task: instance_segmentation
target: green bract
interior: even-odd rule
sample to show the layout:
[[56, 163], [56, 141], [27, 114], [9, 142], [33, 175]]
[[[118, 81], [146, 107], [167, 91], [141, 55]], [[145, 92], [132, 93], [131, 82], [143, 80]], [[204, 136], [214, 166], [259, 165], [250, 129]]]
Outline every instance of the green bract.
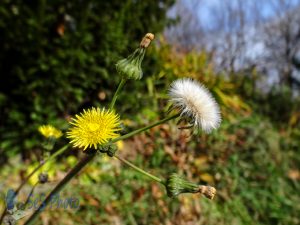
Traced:
[[167, 193], [169, 197], [175, 197], [180, 194], [183, 193], [195, 193], [199, 192], [199, 185], [195, 184], [185, 180], [177, 174], [173, 173], [167, 179], [165, 187], [166, 186]]
[[126, 58], [118, 61], [116, 65], [117, 72], [124, 78], [127, 79], [132, 79], [139, 80], [141, 79], [143, 74], [141, 66], [141, 64], [145, 54], [145, 48], [139, 47], [139, 48], [135, 50], [133, 54], [132, 54]]
[[178, 175], [174, 173], [167, 178], [165, 185], [167, 192], [168, 196], [171, 197], [175, 197], [180, 194], [183, 193], [200, 193], [206, 197], [206, 198], [213, 199], [216, 194], [216, 190], [214, 187], [202, 185], [195, 184], [188, 181]]

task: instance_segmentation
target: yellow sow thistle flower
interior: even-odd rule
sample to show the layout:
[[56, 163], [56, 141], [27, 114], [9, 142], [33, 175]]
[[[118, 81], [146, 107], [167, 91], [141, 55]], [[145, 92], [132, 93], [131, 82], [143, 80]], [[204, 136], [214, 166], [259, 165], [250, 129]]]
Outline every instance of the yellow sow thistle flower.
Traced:
[[38, 130], [43, 136], [47, 138], [52, 138], [50, 137], [58, 139], [59, 138], [63, 135], [62, 132], [51, 125], [43, 125], [39, 127]]
[[85, 150], [90, 147], [97, 149], [97, 145], [107, 143], [110, 139], [115, 138], [120, 135], [114, 132], [120, 131], [120, 120], [119, 122], [120, 117], [111, 110], [102, 109], [93, 107], [93, 108], [87, 110], [83, 110], [83, 112], [73, 118], [71, 123], [73, 126], [67, 133], [68, 138], [72, 140], [70, 142], [76, 147], [83, 147]]

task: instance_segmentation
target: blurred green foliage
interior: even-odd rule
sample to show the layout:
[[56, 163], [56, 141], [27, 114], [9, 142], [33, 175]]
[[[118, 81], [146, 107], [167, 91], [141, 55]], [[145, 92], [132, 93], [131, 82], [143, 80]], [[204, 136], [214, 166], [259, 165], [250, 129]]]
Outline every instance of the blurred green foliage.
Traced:
[[[0, 86], [0, 95], [1, 153], [9, 151], [10, 153], [32, 148], [37, 144], [33, 141], [24, 143], [26, 139], [33, 139], [37, 126], [46, 123], [59, 124], [64, 127], [63, 122], [68, 115], [75, 113], [84, 107], [97, 104], [104, 105], [110, 98], [119, 80], [115, 70], [115, 64], [121, 57], [127, 57], [137, 45], [147, 31], [157, 33], [172, 21], [166, 18], [166, 10], [175, 2], [171, 0], [151, 1], [134, 1], [130, 0], [122, 1], [99, 1], [95, 0], [79, 1], [54, 1], [38, 0], [32, 1], [14, 0], [2, 0], [0, 8], [0, 72], [2, 79]], [[99, 103], [99, 92], [106, 93], [106, 98]], [[141, 90], [146, 86], [142, 83], [137, 87], [132, 87]], [[132, 102], [136, 102], [133, 98]]]

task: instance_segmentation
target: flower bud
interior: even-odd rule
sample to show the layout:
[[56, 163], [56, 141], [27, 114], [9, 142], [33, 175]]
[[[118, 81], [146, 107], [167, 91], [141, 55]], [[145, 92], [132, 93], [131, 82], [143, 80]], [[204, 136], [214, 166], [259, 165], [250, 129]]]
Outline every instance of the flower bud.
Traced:
[[100, 146], [99, 149], [100, 152], [102, 153], [106, 153], [109, 157], [113, 157], [115, 154], [115, 153], [118, 149], [116, 145], [114, 144], [108, 143], [108, 144]]
[[187, 181], [178, 175], [174, 173], [167, 178], [166, 185], [166, 187], [167, 193], [169, 197], [175, 197], [180, 194], [183, 193], [196, 193], [199, 191], [198, 186], [199, 185]]
[[139, 47], [130, 55], [126, 58], [118, 61], [116, 65], [116, 69], [117, 71], [123, 78], [128, 79], [133, 79], [138, 80], [142, 78], [143, 74], [141, 66], [146, 50], [146, 49], [154, 38], [154, 35], [148, 32], [142, 40]]
[[38, 177], [40, 183], [43, 184], [47, 182], [48, 180], [48, 174], [46, 173], [40, 173]]
[[142, 40], [140, 44], [140, 47], [145, 48], [147, 48], [150, 44], [151, 42], [154, 38], [154, 34], [150, 33], [147, 33]]
[[167, 178], [165, 185], [167, 192], [168, 196], [173, 198], [177, 196], [182, 193], [200, 193], [204, 195], [206, 197], [212, 200], [216, 193], [216, 189], [212, 187], [208, 186], [200, 185], [190, 182], [184, 179], [178, 175], [174, 173]]
[[206, 197], [210, 199], [213, 199], [216, 194], [216, 189], [214, 187], [201, 185], [199, 187], [199, 192], [205, 196]]

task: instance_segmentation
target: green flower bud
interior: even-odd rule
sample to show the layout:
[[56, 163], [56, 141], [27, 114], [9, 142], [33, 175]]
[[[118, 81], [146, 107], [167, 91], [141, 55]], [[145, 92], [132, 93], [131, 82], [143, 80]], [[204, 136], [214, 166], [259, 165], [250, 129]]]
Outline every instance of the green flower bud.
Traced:
[[168, 196], [173, 198], [177, 196], [182, 193], [200, 193], [204, 195], [206, 197], [212, 200], [216, 193], [216, 189], [212, 187], [208, 186], [200, 185], [190, 182], [184, 179], [178, 175], [174, 173], [167, 178], [165, 185], [167, 192]]
[[166, 187], [167, 193], [169, 197], [175, 197], [180, 194], [183, 193], [197, 193], [199, 190], [198, 185], [187, 181], [178, 175], [174, 173], [167, 178], [166, 185]]
[[116, 154], [115, 153], [118, 149], [116, 144], [114, 144], [108, 143], [108, 144], [100, 146], [99, 149], [99, 150], [101, 153], [105, 153], [109, 156], [112, 157]]
[[123, 78], [132, 79], [138, 80], [142, 78], [143, 73], [142, 71], [141, 64], [145, 54], [145, 49], [143, 48], [139, 48], [135, 50], [133, 54], [131, 54], [128, 58], [124, 59], [121, 60], [117, 62], [116, 67], [117, 71]]
[[116, 69], [117, 71], [123, 78], [128, 79], [132, 79], [139, 80], [142, 78], [143, 74], [141, 66], [146, 50], [146, 49], [154, 38], [154, 35], [148, 32], [142, 40], [139, 47], [130, 55], [126, 58], [118, 61], [116, 65]]

